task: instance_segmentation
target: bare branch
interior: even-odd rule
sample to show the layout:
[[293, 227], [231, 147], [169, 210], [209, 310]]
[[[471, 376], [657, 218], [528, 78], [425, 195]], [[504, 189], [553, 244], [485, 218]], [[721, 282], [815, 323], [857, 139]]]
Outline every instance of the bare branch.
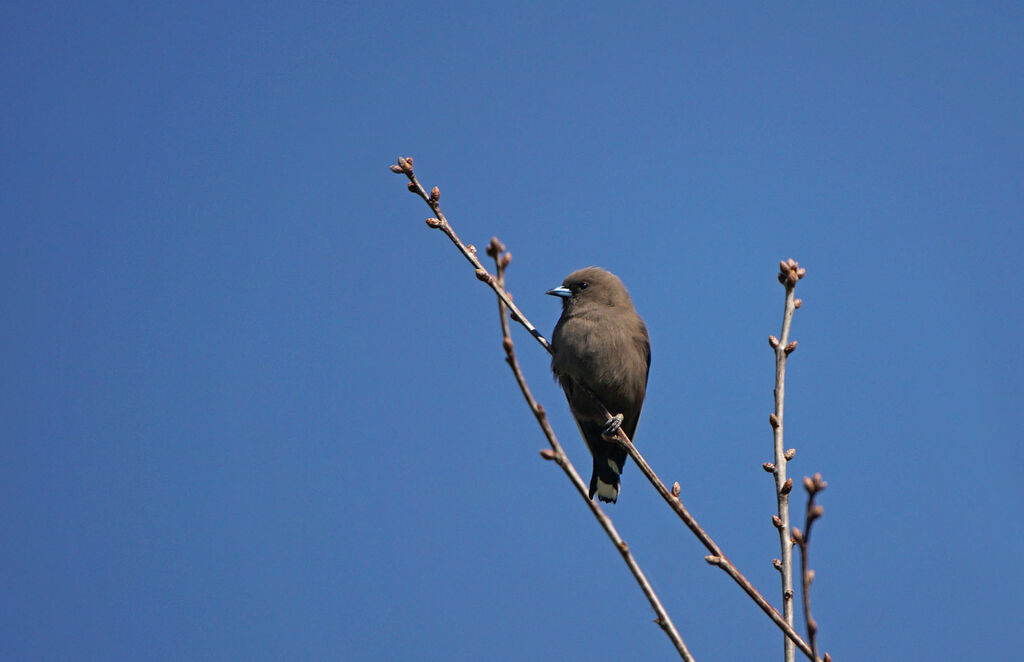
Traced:
[[[526, 401], [542, 429], [551, 447], [541, 452], [543, 459], [555, 461], [563, 470], [619, 552], [657, 615], [656, 622], [670, 639], [683, 660], [689, 662], [694, 660], [660, 600], [630, 551], [627, 544], [618, 533], [613, 524], [598, 503], [589, 498], [587, 487], [564, 452], [547, 419], [544, 408], [534, 399], [518, 363], [511, 337], [505, 300], [499, 296], [498, 303], [506, 361], [511, 369]], [[496, 269], [496, 284], [504, 291], [504, 272], [511, 260], [511, 254], [505, 252], [505, 247], [495, 236], [488, 245], [487, 253], [494, 258]]]
[[[769, 342], [775, 353], [776, 360], [774, 400], [775, 409], [770, 418], [774, 441], [774, 472], [778, 512], [776, 526], [779, 532], [781, 555], [780, 564], [776, 567], [780, 570], [783, 600], [783, 617], [791, 628], [794, 621], [792, 569], [792, 542], [789, 535], [790, 526], [789, 513], [789, 494], [792, 488], [792, 479], [787, 477], [787, 463], [796, 452], [792, 449], [785, 451], [783, 426], [784, 414], [786, 358], [797, 348], [797, 342], [789, 340], [790, 331], [793, 314], [802, 302], [794, 297], [795, 285], [807, 273], [795, 260], [780, 261], [779, 282], [785, 286], [784, 313], [780, 339], [770, 335]], [[795, 657], [794, 642], [790, 637], [784, 640], [785, 662], [793, 662]], [[812, 646], [812, 655], [817, 656]]]
[[[804, 485], [808, 495], [808, 499], [804, 531], [794, 528], [792, 532], [793, 542], [799, 546], [801, 553], [801, 561], [803, 596], [803, 604], [808, 633], [808, 640], [815, 656], [817, 655], [817, 634], [818, 626], [812, 615], [809, 590], [814, 578], [814, 571], [809, 568], [809, 544], [812, 524], [825, 513], [822, 505], [815, 505], [816, 496], [827, 487], [827, 482], [823, 480], [820, 473], [816, 473], [813, 478], [804, 477]], [[830, 657], [826, 653], [826, 661]]]

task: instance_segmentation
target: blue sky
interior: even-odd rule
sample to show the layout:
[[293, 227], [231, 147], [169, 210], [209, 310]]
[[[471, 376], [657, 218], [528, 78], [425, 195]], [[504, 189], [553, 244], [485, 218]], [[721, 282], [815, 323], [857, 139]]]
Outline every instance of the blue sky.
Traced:
[[[780, 324], [783, 292], [774, 277], [780, 257], [805, 265], [788, 380], [787, 445], [797, 447], [793, 476], [821, 471], [830, 484], [813, 540], [814, 604], [822, 647], [839, 660], [1009, 659], [1024, 610], [1022, 264], [1024, 252], [1024, 9], [1014, 3], [874, 3], [806, 8], [772, 4], [356, 4], [100, 3], [4, 3], [0, 11], [0, 287], [2, 292], [0, 416], [0, 658], [15, 660], [477, 660], [672, 659], [673, 651], [620, 559], [557, 468], [536, 455], [545, 443], [504, 365], [493, 298], [443, 237], [422, 225], [428, 211], [386, 167], [399, 155], [413, 155], [424, 184], [441, 186], [443, 207], [463, 239], [481, 246], [497, 234], [515, 255], [508, 277], [518, 305], [547, 334], [558, 317], [558, 302], [542, 294], [577, 267], [599, 264], [622, 276], [651, 332], [654, 364], [636, 444], [741, 569], [778, 605], [772, 482], [759, 466], [771, 457], [772, 354], [765, 340]], [[780, 659], [781, 635], [720, 571], [629, 464], [612, 515], [698, 660]], [[588, 458], [539, 346], [517, 329], [520, 362], [569, 454], [586, 473]]]

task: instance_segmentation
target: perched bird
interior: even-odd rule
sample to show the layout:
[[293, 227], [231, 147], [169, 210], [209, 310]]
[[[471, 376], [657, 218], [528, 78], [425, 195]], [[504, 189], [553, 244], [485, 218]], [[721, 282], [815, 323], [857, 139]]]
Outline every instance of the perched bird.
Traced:
[[[618, 276], [598, 267], [588, 267], [571, 273], [560, 286], [546, 292], [562, 299], [562, 314], [553, 331], [551, 343], [553, 356], [551, 368], [566, 395], [571, 410], [593, 457], [593, 471], [589, 486], [589, 497], [597, 495], [600, 501], [615, 502], [619, 494], [620, 477], [627, 455], [620, 446], [603, 438], [602, 433], [615, 431], [619, 424], [632, 441], [643, 404], [651, 357], [648, 330], [635, 310], [628, 292]], [[609, 425], [600, 405], [604, 406], [616, 419]]]

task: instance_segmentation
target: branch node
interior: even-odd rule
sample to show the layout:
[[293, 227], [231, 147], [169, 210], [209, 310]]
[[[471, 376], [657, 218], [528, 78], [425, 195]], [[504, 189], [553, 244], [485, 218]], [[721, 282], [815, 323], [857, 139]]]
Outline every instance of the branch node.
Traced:
[[624, 554], [629, 552], [628, 542], [624, 541], [619, 542], [617, 546], [618, 546], [619, 550]]

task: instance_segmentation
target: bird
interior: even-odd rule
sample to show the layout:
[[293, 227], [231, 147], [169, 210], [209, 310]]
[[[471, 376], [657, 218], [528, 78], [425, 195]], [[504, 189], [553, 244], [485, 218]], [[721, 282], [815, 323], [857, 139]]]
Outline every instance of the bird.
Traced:
[[[616, 275], [600, 267], [588, 267], [573, 272], [566, 277], [561, 285], [546, 292], [561, 299], [562, 312], [552, 334], [551, 345], [552, 354], [551, 369], [565, 394], [571, 411], [593, 457], [593, 470], [589, 485], [589, 498], [612, 503], [617, 501], [620, 488], [620, 478], [627, 456], [623, 448], [602, 435], [614, 433], [620, 426], [632, 441], [644, 402], [651, 359], [651, 350], [647, 327], [636, 311], [626, 287]], [[610, 423], [603, 408], [614, 416]]]

